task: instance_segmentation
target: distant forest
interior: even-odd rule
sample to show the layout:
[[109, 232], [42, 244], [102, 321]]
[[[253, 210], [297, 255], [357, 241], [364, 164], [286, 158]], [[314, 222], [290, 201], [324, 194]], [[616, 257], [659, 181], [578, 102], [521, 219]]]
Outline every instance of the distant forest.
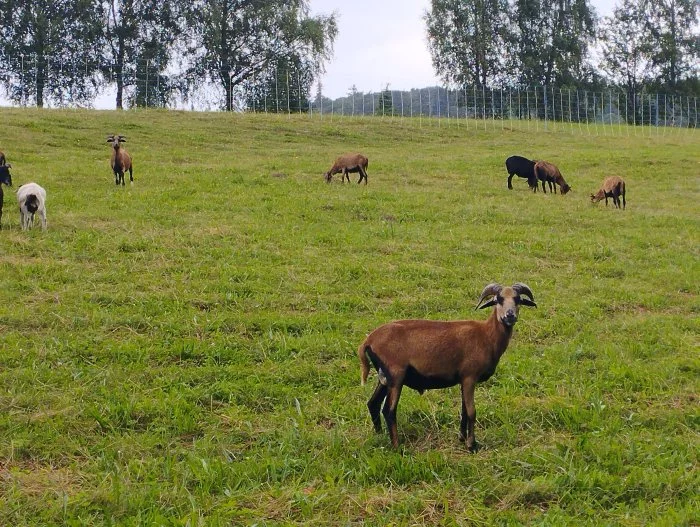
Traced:
[[[413, 109], [432, 115], [469, 113], [478, 114], [480, 90], [483, 103], [491, 89], [507, 90], [510, 95], [529, 88], [545, 97], [564, 89], [567, 93], [616, 91], [634, 104], [639, 94], [659, 93], [700, 97], [700, 37], [697, 0], [619, 0], [611, 16], [599, 18], [588, 0], [433, 0], [424, 20], [434, 67], [448, 89], [437, 88], [363, 95], [353, 87], [347, 96], [334, 101], [324, 97], [319, 79], [332, 55], [333, 43], [338, 30], [335, 14], [310, 16], [308, 0], [17, 0], [0, 0], [0, 82], [6, 98], [19, 105], [88, 106], [101, 94], [114, 92], [114, 107], [172, 107], [176, 101], [186, 101], [205, 85], [216, 94], [217, 104], [226, 111], [318, 111], [351, 114], [407, 114]], [[495, 112], [496, 100], [493, 95], [490, 107]]]

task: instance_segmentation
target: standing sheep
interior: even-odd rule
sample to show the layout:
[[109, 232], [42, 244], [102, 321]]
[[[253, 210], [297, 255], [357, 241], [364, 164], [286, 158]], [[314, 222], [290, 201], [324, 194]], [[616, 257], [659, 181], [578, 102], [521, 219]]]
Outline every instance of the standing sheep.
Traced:
[[534, 168], [537, 161], [531, 160], [521, 156], [509, 156], [505, 162], [508, 173], [509, 174], [507, 183], [509, 189], [513, 190], [512, 181], [514, 175], [527, 179], [529, 187], [535, 191], [537, 187], [537, 178], [534, 171]]
[[[606, 206], [608, 206], [608, 198], [611, 197], [616, 208], [626, 208], [626, 202], [625, 197], [626, 189], [624, 180], [618, 176], [612, 176], [605, 179], [600, 189], [595, 194], [591, 194], [591, 202], [596, 203], [600, 201], [604, 198], [605, 200]], [[622, 196], [622, 207], [620, 207], [620, 196]]]
[[542, 182], [542, 189], [545, 194], [546, 192], [545, 183], [549, 184], [550, 191], [553, 191], [556, 195], [556, 184], [560, 185], [562, 195], [570, 191], [571, 187], [565, 181], [559, 170], [554, 164], [544, 161], [537, 161], [535, 164], [534, 171], [538, 180]]
[[350, 180], [348, 173], [355, 173], [359, 172], [360, 176], [358, 180], [358, 184], [364, 179], [366, 186], [367, 182], [367, 176], [368, 158], [361, 154], [357, 153], [355, 154], [345, 154], [338, 157], [329, 171], [324, 174], [325, 179], [327, 183], [331, 183], [333, 174], [343, 173], [341, 180], [344, 184], [346, 177], [349, 184]]
[[120, 144], [126, 141], [126, 137], [119, 135], [111, 135], [107, 137], [107, 142], [112, 144], [113, 150], [111, 156], [111, 167], [114, 173], [116, 185], [125, 185], [124, 174], [128, 170], [130, 177], [130, 182], [133, 184], [132, 158], [126, 150]]
[[29, 183], [19, 186], [17, 196], [20, 212], [20, 218], [22, 230], [26, 230], [33, 227], [34, 214], [38, 212], [42, 222], [42, 230], [46, 230], [47, 226], [46, 215], [46, 192], [42, 187], [35, 183]]
[[500, 359], [507, 347], [517, 320], [520, 305], [536, 307], [532, 292], [527, 285], [518, 282], [509, 288], [492, 282], [483, 289], [476, 308], [480, 309], [496, 306], [486, 321], [464, 320], [457, 321], [401, 320], [385, 324], [372, 331], [357, 350], [361, 364], [361, 380], [364, 385], [370, 370], [370, 360], [378, 374], [379, 382], [367, 405], [375, 430], [381, 432], [380, 409], [384, 416], [393, 447], [399, 447], [396, 419], [397, 407], [403, 386], [407, 386], [421, 393], [427, 389], [437, 389], [460, 385], [462, 390], [462, 413], [460, 427], [460, 437], [471, 451], [476, 447], [474, 428], [476, 413], [474, 402], [474, 391], [477, 383], [485, 381], [493, 375]]
[[[6, 165], [3, 163], [0, 167], [0, 220], [1, 222], [2, 215], [3, 201], [4, 195], [2, 187], [2, 183], [10, 187], [12, 186], [12, 179], [9, 170], [11, 167], [11, 165]], [[0, 224], [0, 230], [2, 227], [0, 222]]]

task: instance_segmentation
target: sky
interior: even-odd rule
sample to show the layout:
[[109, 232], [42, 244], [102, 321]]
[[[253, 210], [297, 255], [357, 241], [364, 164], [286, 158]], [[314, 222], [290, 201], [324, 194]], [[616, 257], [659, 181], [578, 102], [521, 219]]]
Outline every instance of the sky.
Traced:
[[[326, 72], [321, 79], [324, 96], [335, 98], [346, 95], [353, 85], [361, 92], [374, 92], [384, 89], [388, 83], [390, 89], [405, 90], [441, 84], [435, 75], [427, 45], [424, 16], [430, 5], [430, 0], [310, 0], [311, 15], [337, 13], [338, 31], [335, 42], [333, 59], [326, 64]], [[610, 15], [616, 0], [591, 0], [599, 16]]]

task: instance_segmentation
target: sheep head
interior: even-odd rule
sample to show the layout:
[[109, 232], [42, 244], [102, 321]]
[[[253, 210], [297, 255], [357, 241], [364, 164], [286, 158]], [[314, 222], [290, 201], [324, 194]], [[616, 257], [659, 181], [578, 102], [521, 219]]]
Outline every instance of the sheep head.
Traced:
[[563, 195], [567, 193], [572, 190], [571, 186], [566, 183], [562, 183], [560, 188], [562, 196]]
[[332, 174], [329, 170], [328, 172], [324, 173], [324, 178], [327, 183], [331, 183], [332, 179]]
[[[517, 322], [519, 307], [521, 305], [536, 307], [533, 295], [529, 287], [522, 283], [516, 283], [509, 287], [505, 287], [496, 283], [491, 283], [486, 286], [482, 292], [479, 300], [476, 309], [482, 309], [496, 305], [496, 315], [499, 321], [506, 326], [511, 327]], [[491, 300], [481, 303], [491, 296]]]
[[107, 137], [107, 143], [112, 143], [112, 146], [116, 149], [120, 148], [120, 143], [125, 142], [126, 142], [126, 138], [125, 136], [117, 135], [110, 135], [108, 136]]
[[605, 196], [604, 194], [605, 194], [604, 190], [600, 189], [596, 194], [592, 194], [590, 195], [592, 203], [596, 203], [602, 200]]

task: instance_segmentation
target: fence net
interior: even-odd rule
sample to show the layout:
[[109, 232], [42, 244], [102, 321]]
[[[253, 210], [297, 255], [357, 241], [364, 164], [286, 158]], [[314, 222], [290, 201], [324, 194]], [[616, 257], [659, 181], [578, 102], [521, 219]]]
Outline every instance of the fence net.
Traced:
[[[315, 117], [374, 116], [413, 119], [421, 126], [424, 119], [448, 125], [489, 128], [511, 126], [515, 123], [535, 129], [561, 128], [584, 133], [630, 133], [628, 125], [651, 128], [650, 133], [669, 133], [674, 129], [697, 129], [698, 121], [697, 97], [615, 89], [592, 91], [541, 86], [527, 87], [504, 87], [472, 86], [457, 88], [438, 86], [405, 90], [386, 90], [363, 92], [353, 89], [345, 96], [333, 98], [325, 96], [319, 86], [313, 96], [307, 79], [278, 71], [273, 84], [264, 90], [255, 85], [255, 79], [234, 87], [177, 74], [166, 73], [158, 65], [145, 62], [123, 78], [125, 107], [152, 107], [201, 111], [217, 110], [223, 107], [228, 93], [232, 100], [230, 106], [240, 111], [275, 113], [300, 113]], [[36, 87], [42, 85], [42, 104], [47, 107], [62, 108], [79, 107], [114, 108], [117, 82], [113, 70], [106, 71], [97, 78], [88, 76], [79, 89], [75, 89], [76, 72], [93, 66], [79, 61], [47, 60], [40, 64], [31, 57], [16, 57], [0, 68], [0, 85], [5, 89], [0, 105], [37, 106]]]

